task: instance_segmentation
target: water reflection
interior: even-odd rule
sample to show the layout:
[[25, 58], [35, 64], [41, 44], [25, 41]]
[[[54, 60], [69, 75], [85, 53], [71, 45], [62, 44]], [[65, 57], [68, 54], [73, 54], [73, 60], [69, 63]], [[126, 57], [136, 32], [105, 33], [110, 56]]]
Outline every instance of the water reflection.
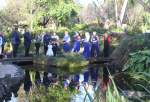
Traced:
[[108, 85], [110, 81], [109, 77], [109, 73], [108, 69], [109, 67], [108, 63], [105, 63], [103, 69], [103, 77], [102, 86], [102, 90], [104, 93], [107, 89]]
[[27, 94], [28, 94], [31, 88], [32, 84], [29, 70], [26, 70], [25, 73], [24, 85], [24, 89]]
[[36, 71], [35, 76], [35, 84], [38, 88], [41, 84], [41, 80], [40, 73], [39, 71]]
[[56, 85], [60, 84], [63, 85], [64, 89], [65, 90], [69, 89], [68, 88], [72, 90], [77, 90], [81, 93], [75, 96], [76, 98], [73, 97], [73, 100], [77, 100], [77, 99], [82, 97], [83, 98], [86, 94], [85, 87], [91, 95], [92, 97], [94, 92], [94, 91], [97, 84], [97, 81], [99, 77], [99, 66], [91, 66], [87, 68], [86, 69], [79, 73], [71, 74], [59, 74], [54, 72], [48, 71], [50, 72], [44, 71], [30, 71], [35, 75], [34, 79], [31, 80], [31, 74], [29, 70], [26, 70], [25, 72], [24, 89], [27, 94], [28, 94], [31, 89], [32, 85], [35, 85], [31, 83], [34, 82], [37, 87], [41, 86], [39, 85], [44, 85], [46, 90], [47, 92], [50, 85]]

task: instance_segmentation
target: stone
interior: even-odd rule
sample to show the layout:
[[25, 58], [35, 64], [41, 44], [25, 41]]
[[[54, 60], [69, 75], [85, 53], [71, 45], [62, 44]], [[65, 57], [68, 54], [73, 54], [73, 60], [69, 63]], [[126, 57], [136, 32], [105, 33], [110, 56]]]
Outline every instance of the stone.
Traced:
[[18, 67], [18, 66], [7, 64], [0, 64], [0, 91], [1, 89], [0, 94], [0, 102], [4, 100], [8, 101], [9, 99], [10, 101], [11, 97], [11, 96], [13, 92], [16, 96], [18, 95], [16, 95], [19, 88], [24, 78], [24, 70]]

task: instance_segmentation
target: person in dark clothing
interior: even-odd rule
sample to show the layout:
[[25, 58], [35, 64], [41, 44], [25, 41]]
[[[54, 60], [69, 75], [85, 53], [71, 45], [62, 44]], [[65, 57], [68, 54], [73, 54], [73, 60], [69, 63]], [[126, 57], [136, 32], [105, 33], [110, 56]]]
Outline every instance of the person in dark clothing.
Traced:
[[103, 50], [105, 59], [107, 57], [109, 57], [110, 44], [110, 36], [108, 36], [107, 32], [106, 32], [103, 37], [104, 49]]
[[24, 91], [25, 89], [26, 93], [29, 93], [30, 89], [32, 85], [31, 79], [30, 76], [29, 70], [26, 70], [25, 73], [24, 86]]
[[2, 32], [0, 32], [0, 54], [3, 54], [4, 52], [4, 47], [5, 41], [4, 36]]
[[25, 56], [29, 56], [29, 51], [31, 43], [31, 39], [32, 41], [30, 33], [26, 28], [24, 35], [24, 42], [25, 52]]
[[55, 57], [56, 56], [58, 55], [59, 46], [58, 48], [59, 44], [59, 36], [55, 33], [53, 33], [52, 38], [52, 47], [53, 45], [52, 49]]
[[48, 49], [48, 45], [51, 40], [51, 37], [49, 33], [47, 32], [46, 32], [43, 38], [44, 48], [44, 54], [46, 55]]
[[91, 57], [93, 58], [97, 57], [96, 58], [98, 57], [100, 53], [100, 51], [99, 47], [100, 49], [99, 44], [99, 38], [96, 34], [96, 32], [93, 32], [93, 34], [91, 38]]
[[36, 55], [39, 55], [39, 51], [41, 43], [42, 38], [39, 33], [37, 36], [36, 34], [35, 41], [35, 45], [36, 51]]
[[17, 55], [18, 48], [20, 43], [20, 39], [19, 34], [17, 30], [19, 29], [15, 28], [12, 32], [11, 35], [11, 41], [13, 49], [13, 57], [16, 57]]

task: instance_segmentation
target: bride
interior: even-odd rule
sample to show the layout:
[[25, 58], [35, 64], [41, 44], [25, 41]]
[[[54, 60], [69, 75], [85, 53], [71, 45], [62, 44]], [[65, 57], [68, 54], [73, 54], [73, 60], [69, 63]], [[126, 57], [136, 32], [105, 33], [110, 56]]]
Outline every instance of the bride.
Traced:
[[53, 53], [52, 46], [52, 45], [49, 41], [48, 49], [46, 55], [47, 56], [53, 56], [54, 55]]

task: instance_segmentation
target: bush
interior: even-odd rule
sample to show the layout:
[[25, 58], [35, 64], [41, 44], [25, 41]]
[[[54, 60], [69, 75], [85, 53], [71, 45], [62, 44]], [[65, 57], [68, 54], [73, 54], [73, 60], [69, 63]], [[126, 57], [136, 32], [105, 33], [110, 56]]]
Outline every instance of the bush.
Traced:
[[86, 24], [75, 24], [71, 30], [73, 31], [77, 31], [84, 30], [88, 27]]
[[66, 27], [59, 27], [56, 32], [59, 33], [64, 33], [66, 31], [71, 32], [69, 31], [71, 30]]
[[125, 31], [120, 27], [111, 27], [110, 30], [111, 32], [115, 32], [120, 33], [121, 31], [121, 33]]

